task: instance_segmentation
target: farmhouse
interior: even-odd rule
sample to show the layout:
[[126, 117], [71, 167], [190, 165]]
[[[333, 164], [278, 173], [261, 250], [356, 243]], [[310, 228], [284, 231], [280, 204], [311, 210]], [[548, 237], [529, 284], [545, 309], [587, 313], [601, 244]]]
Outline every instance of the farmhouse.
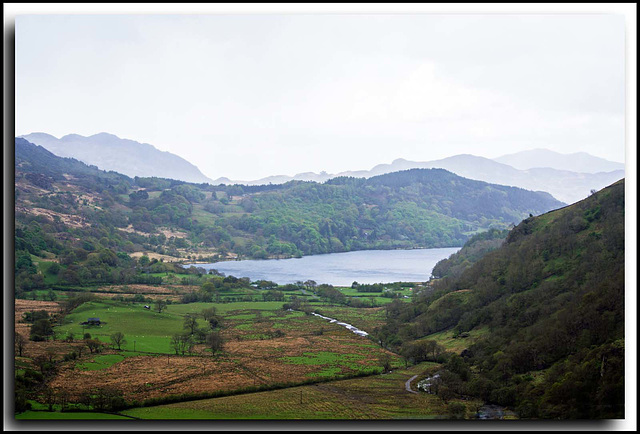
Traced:
[[100, 325], [101, 323], [100, 318], [87, 318], [89, 319], [85, 322], [81, 323], [83, 325]]

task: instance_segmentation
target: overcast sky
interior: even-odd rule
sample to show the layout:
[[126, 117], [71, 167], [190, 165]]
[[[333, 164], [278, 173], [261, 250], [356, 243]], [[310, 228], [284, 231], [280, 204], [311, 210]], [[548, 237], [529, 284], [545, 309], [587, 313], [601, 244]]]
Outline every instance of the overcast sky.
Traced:
[[307, 172], [361, 170], [399, 158], [424, 162], [466, 152], [491, 158], [532, 148], [546, 148], [565, 153], [584, 151], [619, 163], [625, 160], [625, 20], [621, 14], [482, 15], [468, 14], [268, 14], [244, 15], [21, 15], [16, 18], [16, 136], [41, 131], [59, 137], [72, 133], [85, 135], [107, 132], [173, 152], [197, 165], [211, 179], [224, 176], [237, 180], [251, 180], [271, 175]]

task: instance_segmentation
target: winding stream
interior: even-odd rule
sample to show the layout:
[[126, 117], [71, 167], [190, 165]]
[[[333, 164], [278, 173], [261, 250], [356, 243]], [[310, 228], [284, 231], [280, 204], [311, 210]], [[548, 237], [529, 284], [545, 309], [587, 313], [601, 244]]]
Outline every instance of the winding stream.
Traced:
[[357, 328], [354, 326], [344, 322], [339, 321], [335, 319], [318, 314], [319, 313], [312, 312], [311, 314], [329, 321], [330, 323], [334, 323], [336, 324], [344, 327], [356, 334], [360, 336], [367, 336], [370, 335], [366, 332]]

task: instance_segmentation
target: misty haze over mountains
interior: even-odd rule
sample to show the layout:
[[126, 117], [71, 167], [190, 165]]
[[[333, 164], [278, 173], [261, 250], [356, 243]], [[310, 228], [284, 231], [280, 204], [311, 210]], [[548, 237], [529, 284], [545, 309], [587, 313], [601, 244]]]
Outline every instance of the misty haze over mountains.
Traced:
[[585, 152], [581, 152], [569, 154], [562, 154], [546, 149], [533, 149], [535, 150], [524, 151], [495, 158], [494, 161], [508, 165], [521, 170], [546, 167], [560, 170], [577, 172], [582, 173], [588, 173], [609, 172], [617, 170], [624, 170], [624, 164], [610, 161], [601, 158], [595, 157]]
[[114, 171], [132, 177], [162, 177], [197, 183], [210, 183], [213, 181], [207, 177], [194, 165], [183, 158], [169, 152], [160, 151], [152, 145], [118, 137], [107, 133], [101, 133], [86, 137], [75, 134], [66, 135], [59, 139], [46, 133], [32, 133], [21, 137], [30, 142], [41, 146], [60, 157], [72, 157], [90, 165], [94, 165], [103, 170]]
[[[500, 159], [517, 161], [521, 165], [525, 165], [527, 160], [539, 166], [521, 170], [495, 160], [467, 154], [463, 154], [427, 162], [419, 162], [396, 158], [391, 164], [380, 164], [369, 170], [349, 171], [336, 174], [320, 173], [301, 173], [294, 176], [273, 176], [252, 181], [233, 181], [226, 178], [217, 178], [214, 183], [257, 185], [272, 183], [276, 184], [296, 180], [323, 182], [334, 177], [343, 176], [362, 177], [366, 178], [396, 171], [418, 168], [441, 168], [470, 179], [496, 184], [518, 187], [535, 191], [546, 191], [565, 203], [574, 203], [587, 197], [592, 189], [598, 190], [624, 177], [624, 164], [612, 162], [584, 153], [574, 154], [561, 154], [546, 150], [535, 150], [505, 156]], [[585, 168], [580, 171], [562, 167], [577, 167], [576, 161], [585, 161]], [[525, 158], [519, 155], [525, 153]]]
[[598, 190], [624, 177], [624, 164], [610, 161], [585, 153], [563, 154], [545, 149], [537, 149], [506, 155], [493, 159], [467, 154], [457, 155], [438, 160], [419, 162], [399, 158], [388, 164], [380, 164], [369, 170], [348, 171], [335, 174], [307, 172], [297, 174], [293, 176], [277, 175], [255, 180], [233, 180], [223, 177], [213, 180], [205, 176], [195, 165], [172, 153], [161, 151], [149, 144], [145, 144], [106, 133], [102, 133], [86, 137], [75, 134], [69, 134], [59, 139], [51, 135], [43, 133], [31, 133], [22, 137], [62, 157], [72, 157], [105, 170], [112, 170], [129, 176], [170, 178], [195, 183], [256, 185], [284, 183], [293, 180], [312, 181], [321, 183], [339, 176], [361, 177], [365, 178], [398, 171], [417, 168], [441, 168], [470, 179], [523, 188], [528, 190], [549, 192], [557, 199], [566, 203], [573, 203], [587, 197], [592, 189]]

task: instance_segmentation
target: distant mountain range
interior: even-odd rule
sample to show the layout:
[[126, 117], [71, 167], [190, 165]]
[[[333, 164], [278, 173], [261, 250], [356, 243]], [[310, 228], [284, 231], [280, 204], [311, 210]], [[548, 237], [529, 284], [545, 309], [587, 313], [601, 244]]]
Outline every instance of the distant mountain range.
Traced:
[[494, 159], [494, 161], [508, 165], [521, 170], [525, 170], [535, 168], [551, 168], [560, 170], [584, 173], [589, 173], [610, 172], [618, 170], [624, 170], [624, 164], [607, 160], [593, 156], [585, 152], [581, 152], [569, 154], [562, 154], [546, 149], [535, 149], [506, 155]]
[[292, 180], [322, 182], [341, 176], [366, 178], [398, 171], [419, 168], [442, 168], [469, 179], [539, 191], [546, 191], [565, 203], [574, 203], [588, 196], [592, 190], [598, 190], [624, 177], [624, 164], [610, 161], [586, 153], [562, 154], [544, 149], [537, 149], [506, 155], [493, 159], [466, 154], [457, 155], [439, 160], [421, 162], [398, 159], [389, 164], [379, 164], [370, 170], [348, 171], [335, 174], [306, 172], [292, 176], [276, 175], [254, 180], [234, 180], [224, 177], [213, 180], [207, 177], [194, 165], [174, 154], [161, 151], [149, 144], [141, 143], [106, 133], [102, 133], [86, 137], [75, 134], [69, 134], [59, 139], [51, 135], [43, 133], [33, 133], [21, 137], [48, 150], [61, 157], [71, 157], [104, 170], [110, 170], [130, 176], [167, 178], [195, 183], [256, 185], [282, 184]]
[[59, 139], [51, 135], [43, 133], [32, 133], [21, 137], [30, 142], [41, 146], [58, 156], [74, 158], [90, 165], [94, 165], [103, 170], [114, 171], [130, 176], [167, 178], [197, 183], [213, 183], [211, 179], [205, 176], [197, 167], [186, 160], [172, 153], [159, 150], [152, 145], [118, 137], [107, 133], [101, 133], [86, 137], [75, 134], [66, 135]]
[[[524, 170], [487, 158], [466, 154], [458, 155], [434, 161], [420, 162], [398, 159], [389, 164], [380, 164], [369, 170], [341, 172], [337, 174], [319, 173], [301, 173], [294, 176], [273, 176], [253, 181], [234, 181], [224, 178], [215, 179], [213, 184], [243, 184], [248, 185], [277, 184], [295, 180], [323, 182], [335, 177], [346, 176], [367, 178], [393, 172], [417, 168], [442, 168], [464, 177], [494, 184], [513, 186], [535, 191], [546, 191], [565, 203], [574, 203], [588, 196], [592, 190], [599, 190], [624, 177], [624, 164], [610, 162], [581, 152], [581, 159], [588, 163], [583, 173], [557, 167], [562, 167], [562, 161], [567, 161], [567, 166], [571, 166], [571, 160], [558, 157], [564, 155], [549, 151], [536, 153], [540, 156], [545, 155], [549, 157], [549, 165], [553, 164], [557, 168], [545, 167], [537, 167]], [[522, 160], [518, 153], [499, 158]], [[591, 173], [586, 170], [597, 170], [601, 168], [615, 168], [609, 171]], [[539, 159], [540, 164], [545, 164]]]

